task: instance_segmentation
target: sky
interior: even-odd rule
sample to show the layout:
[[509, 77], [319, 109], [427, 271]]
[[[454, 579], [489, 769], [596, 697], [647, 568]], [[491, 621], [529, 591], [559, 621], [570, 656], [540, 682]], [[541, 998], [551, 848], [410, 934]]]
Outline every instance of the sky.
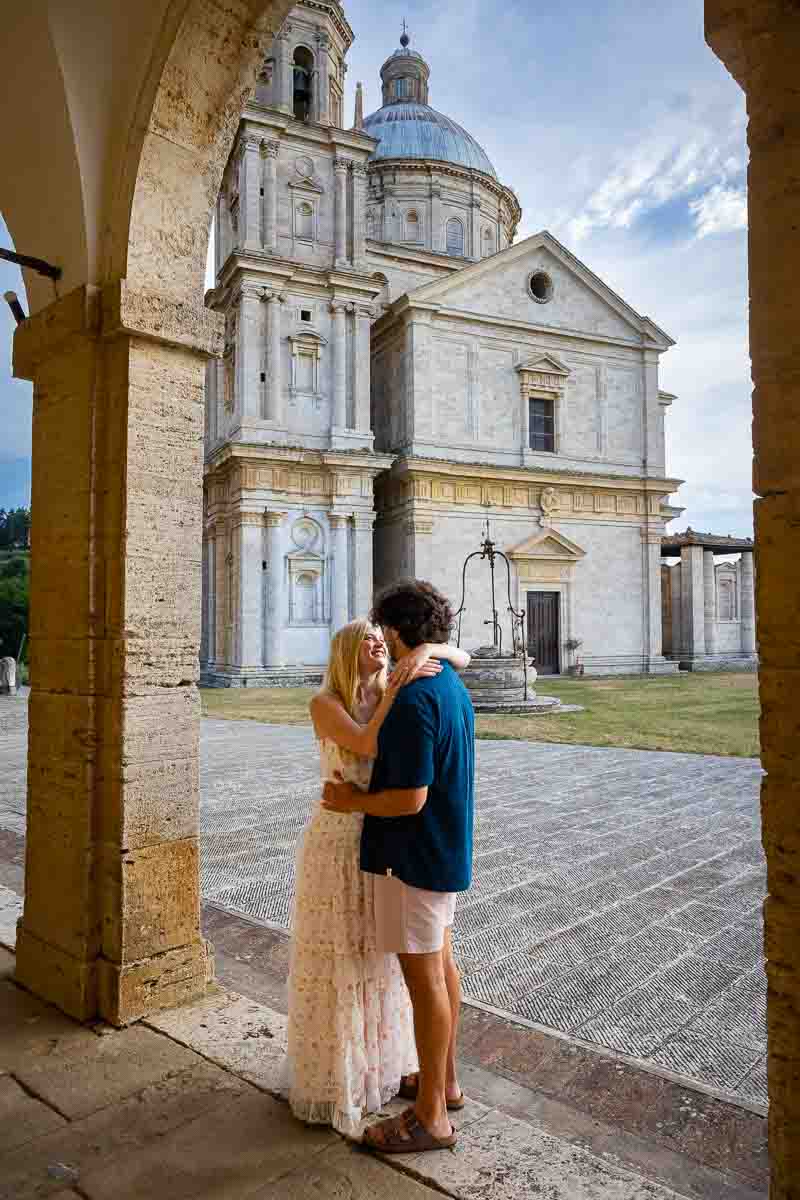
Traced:
[[[366, 113], [380, 107], [380, 65], [397, 46], [404, 17], [413, 43], [431, 65], [431, 104], [464, 126], [486, 149], [501, 180], [515, 188], [524, 212], [519, 238], [547, 229], [639, 312], [650, 317], [678, 343], [661, 358], [661, 386], [679, 397], [668, 413], [668, 474], [685, 481], [674, 501], [687, 510], [672, 526], [749, 536], [752, 532], [750, 393], [747, 335], [746, 166], [744, 96], [703, 41], [703, 0], [563, 0], [557, 5], [532, 4], [529, 0], [440, 0], [435, 7], [420, 0], [345, 0], [345, 10], [357, 37], [349, 56], [347, 124], [351, 124], [356, 81], [364, 82]], [[11, 318], [5, 304], [0, 312], [0, 507], [23, 502], [29, 493], [30, 387], [9, 377]], [[18, 274], [0, 262], [0, 289], [21, 290]], [[0, 222], [0, 245], [11, 245]]]

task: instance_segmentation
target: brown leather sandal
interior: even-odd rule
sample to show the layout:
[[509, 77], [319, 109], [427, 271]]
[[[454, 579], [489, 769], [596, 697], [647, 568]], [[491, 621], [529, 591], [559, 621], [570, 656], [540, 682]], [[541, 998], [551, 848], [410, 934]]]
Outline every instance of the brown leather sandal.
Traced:
[[[364, 1133], [362, 1145], [372, 1151], [383, 1154], [410, 1154], [455, 1148], [457, 1137], [451, 1126], [451, 1136], [444, 1138], [435, 1138], [420, 1122], [413, 1108], [409, 1108], [398, 1117], [390, 1118], [368, 1128]], [[380, 1140], [375, 1138], [373, 1132], [379, 1129], [383, 1132]]]
[[[417, 1077], [410, 1077], [402, 1079], [397, 1095], [399, 1098], [414, 1102], [417, 1098], [418, 1094], [418, 1081]], [[463, 1093], [457, 1099], [447, 1099], [446, 1103], [448, 1111], [454, 1112], [460, 1111], [465, 1107], [466, 1099]]]

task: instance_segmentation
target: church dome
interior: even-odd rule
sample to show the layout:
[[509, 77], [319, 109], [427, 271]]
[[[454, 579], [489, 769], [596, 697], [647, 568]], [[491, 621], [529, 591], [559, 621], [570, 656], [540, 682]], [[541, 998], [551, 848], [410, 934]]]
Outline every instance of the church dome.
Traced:
[[371, 156], [371, 160], [392, 159], [426, 159], [455, 164], [477, 170], [496, 178], [496, 173], [486, 153], [477, 141], [457, 123], [428, 105], [411, 101], [401, 101], [385, 105], [364, 120], [364, 131], [380, 142]]
[[381, 71], [383, 106], [364, 120], [364, 131], [380, 142], [370, 158], [374, 161], [385, 159], [424, 159], [453, 164], [480, 171], [495, 178], [496, 172], [482, 147], [458, 124], [429, 106], [429, 66], [419, 53], [410, 49], [410, 38], [404, 24], [400, 47], [383, 64]]

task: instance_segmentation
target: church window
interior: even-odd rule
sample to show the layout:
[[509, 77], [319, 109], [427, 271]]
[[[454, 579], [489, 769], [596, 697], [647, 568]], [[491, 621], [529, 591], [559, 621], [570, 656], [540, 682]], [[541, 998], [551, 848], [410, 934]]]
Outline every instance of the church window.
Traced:
[[312, 318], [312, 314], [310, 310], [301, 310], [301, 314], [300, 314], [302, 322], [311, 322]]
[[537, 270], [531, 276], [529, 282], [529, 290], [532, 297], [537, 303], [546, 303], [552, 298], [553, 292], [553, 281], [547, 272], [542, 270]]
[[457, 218], [452, 218], [447, 221], [446, 228], [446, 246], [448, 255], [464, 257], [464, 227], [461, 221]]
[[555, 452], [555, 405], [552, 399], [536, 397], [531, 397], [529, 401], [530, 425], [530, 449], [538, 451]]
[[418, 213], [414, 210], [410, 210], [406, 216], [406, 231], [405, 240], [413, 242], [420, 242], [420, 222]]
[[406, 78], [402, 78], [395, 81], [395, 97], [398, 99], [405, 99], [410, 97], [410, 80]]
[[719, 581], [718, 599], [719, 621], [731, 621], [736, 619], [736, 609], [734, 583], [733, 579], [723, 579]]
[[310, 120], [312, 105], [312, 83], [314, 63], [313, 55], [306, 47], [298, 47], [294, 54], [293, 67], [294, 90], [293, 95], [294, 115], [296, 120], [305, 121]]
[[313, 240], [314, 232], [314, 210], [312, 204], [307, 201], [302, 201], [296, 206], [295, 213], [295, 236], [302, 239], [309, 240]]

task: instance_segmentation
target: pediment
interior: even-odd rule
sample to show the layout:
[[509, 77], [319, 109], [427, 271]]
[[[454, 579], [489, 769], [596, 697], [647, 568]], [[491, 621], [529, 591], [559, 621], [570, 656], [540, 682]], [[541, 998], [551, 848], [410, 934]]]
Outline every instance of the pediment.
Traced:
[[523, 363], [518, 364], [516, 368], [518, 372], [540, 373], [559, 376], [567, 379], [571, 373], [570, 369], [555, 355], [551, 353], [542, 353], [534, 356]]
[[293, 191], [317, 194], [318, 195], [324, 194], [325, 189], [321, 182], [315, 177], [311, 178], [305, 178], [300, 177], [289, 180], [288, 187]]
[[[532, 325], [595, 335], [665, 350], [674, 344], [673, 340], [649, 318], [640, 314], [547, 231], [542, 231], [495, 254], [409, 292], [407, 301], [414, 307], [450, 308], [454, 310], [528, 322]], [[552, 297], [540, 303], [531, 298], [528, 289], [532, 274], [541, 271], [550, 276], [553, 287]]]
[[550, 529], [539, 531], [506, 553], [510, 559], [517, 561], [529, 559], [544, 559], [568, 562], [575, 562], [585, 557], [586, 551], [557, 531]]

